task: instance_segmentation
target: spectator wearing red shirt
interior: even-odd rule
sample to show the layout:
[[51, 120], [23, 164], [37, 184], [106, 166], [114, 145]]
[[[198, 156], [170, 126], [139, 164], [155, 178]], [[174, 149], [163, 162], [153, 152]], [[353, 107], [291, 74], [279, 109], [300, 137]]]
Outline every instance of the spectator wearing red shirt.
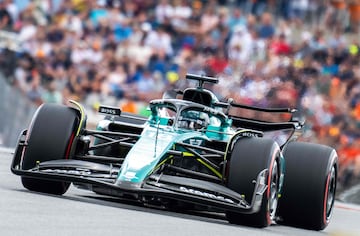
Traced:
[[226, 58], [223, 50], [217, 50], [214, 56], [210, 57], [208, 61], [207, 60], [208, 69], [209, 69], [211, 74], [216, 75], [222, 73], [228, 65], [228, 59]]
[[277, 55], [287, 55], [292, 52], [291, 46], [287, 43], [286, 38], [284, 34], [281, 34], [278, 36], [270, 43], [269, 48], [271, 52]]

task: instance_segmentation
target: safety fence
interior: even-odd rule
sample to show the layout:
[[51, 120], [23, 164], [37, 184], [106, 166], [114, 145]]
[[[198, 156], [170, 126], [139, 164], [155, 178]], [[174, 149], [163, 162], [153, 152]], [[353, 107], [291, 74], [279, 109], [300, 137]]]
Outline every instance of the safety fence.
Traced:
[[0, 74], [0, 145], [3, 146], [12, 148], [16, 146], [17, 139], [21, 131], [27, 128], [35, 111], [37, 107], [28, 100], [20, 91], [9, 85], [4, 75]]

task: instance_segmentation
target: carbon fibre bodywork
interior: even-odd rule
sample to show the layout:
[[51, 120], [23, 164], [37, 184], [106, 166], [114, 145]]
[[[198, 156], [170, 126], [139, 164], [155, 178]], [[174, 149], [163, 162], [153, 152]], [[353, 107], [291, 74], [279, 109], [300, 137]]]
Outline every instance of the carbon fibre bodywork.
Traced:
[[[34, 165], [30, 168], [22, 168], [29, 144], [29, 137], [33, 131], [31, 127], [21, 133], [11, 167], [12, 172], [25, 178], [68, 183], [101, 194], [134, 199], [147, 204], [168, 206], [176, 201], [224, 212], [228, 211], [249, 215], [258, 213], [262, 210], [268, 211], [262, 202], [268, 198], [272, 217], [276, 217], [277, 200], [281, 195], [284, 181], [285, 161], [282, 150], [288, 143], [296, 139], [302, 132], [304, 121], [296, 118], [297, 110], [286, 108], [267, 109], [239, 104], [230, 101], [220, 102], [213, 93], [203, 87], [203, 83], [218, 83], [217, 79], [203, 76], [187, 75], [188, 79], [198, 80], [199, 87], [173, 92], [161, 99], [151, 101], [149, 105], [150, 117], [143, 117], [121, 112], [119, 108], [101, 106], [99, 111], [107, 115], [97, 126], [96, 130], [87, 129], [85, 109], [75, 101], [63, 110], [70, 109], [76, 111], [76, 126], [67, 144], [66, 156], [43, 158], [39, 161], [34, 157]], [[269, 151], [274, 152], [261, 154], [269, 157], [264, 164], [249, 181], [248, 186], [254, 186], [250, 196], [237, 189], [229, 187], [229, 170], [236, 174], [236, 166], [230, 167], [231, 159], [250, 152], [233, 153], [236, 145], [243, 140], [257, 140], [273, 138]], [[279, 122], [260, 120], [230, 113], [230, 108], [237, 108], [269, 114], [288, 114], [287, 120]], [[257, 156], [247, 158], [254, 162], [258, 161]], [[44, 112], [40, 107], [38, 113]], [[268, 226], [269, 222], [262, 225]]]

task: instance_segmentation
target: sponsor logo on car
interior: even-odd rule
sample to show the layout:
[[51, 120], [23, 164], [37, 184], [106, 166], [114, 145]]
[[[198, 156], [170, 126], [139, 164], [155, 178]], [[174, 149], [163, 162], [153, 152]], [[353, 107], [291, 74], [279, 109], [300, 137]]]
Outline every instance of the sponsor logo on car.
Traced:
[[245, 137], [263, 137], [263, 134], [261, 132], [249, 131], [243, 131], [245, 132], [240, 132], [239, 135]]
[[121, 112], [122, 111], [118, 108], [104, 106], [100, 106], [99, 108], [99, 112], [104, 114], [113, 115], [120, 116]]
[[90, 170], [82, 169], [71, 170], [61, 169], [49, 169], [47, 170], [43, 170], [43, 172], [52, 172], [61, 174], [65, 174], [82, 175], [91, 175], [91, 171]]
[[196, 195], [213, 199], [223, 201], [234, 204], [235, 202], [232, 200], [223, 196], [214, 194], [213, 193], [205, 192], [198, 190], [194, 190], [196, 189], [189, 188], [182, 186], [179, 189], [184, 192], [187, 193]]

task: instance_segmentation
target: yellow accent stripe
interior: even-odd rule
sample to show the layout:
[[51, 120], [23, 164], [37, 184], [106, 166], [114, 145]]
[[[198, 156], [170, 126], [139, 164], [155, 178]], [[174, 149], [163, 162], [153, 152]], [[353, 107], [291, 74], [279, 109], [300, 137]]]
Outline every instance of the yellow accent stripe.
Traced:
[[[195, 159], [199, 162], [214, 173], [214, 174], [220, 178], [222, 178], [222, 174], [211, 166], [199, 158]], [[189, 152], [183, 152], [182, 155], [188, 157], [194, 157], [195, 155], [193, 153]]]
[[205, 162], [199, 158], [195, 159], [202, 164], [210, 170], [216, 175], [220, 178], [222, 178], [222, 174], [215, 169], [211, 166], [209, 165]]
[[154, 169], [154, 172], [156, 170], [161, 166], [167, 161], [173, 158], [172, 154], [170, 157], [169, 155], [169, 157], [165, 159], [157, 165]]
[[80, 134], [81, 128], [82, 127], [85, 120], [85, 111], [82, 105], [79, 103], [73, 100], [70, 100], [69, 102], [74, 105], [79, 109], [80, 113], [80, 121], [76, 135], [77, 137]]
[[195, 156], [193, 153], [189, 152], [182, 152], [183, 157], [191, 157]]

